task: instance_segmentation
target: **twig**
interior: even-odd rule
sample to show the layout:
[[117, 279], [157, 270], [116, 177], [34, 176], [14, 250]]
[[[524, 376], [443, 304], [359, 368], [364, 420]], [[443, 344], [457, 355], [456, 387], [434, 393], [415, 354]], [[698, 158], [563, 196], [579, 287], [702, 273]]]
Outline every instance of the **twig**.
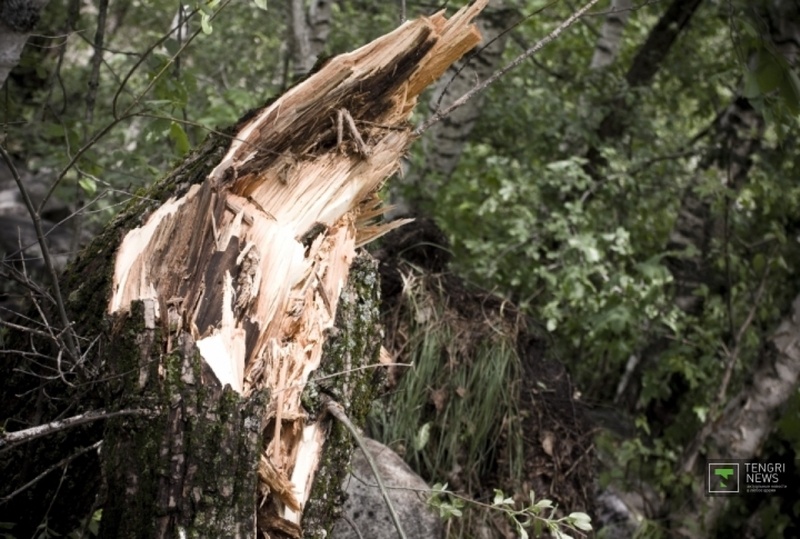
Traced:
[[100, 0], [98, 7], [98, 11], [97, 26], [93, 46], [94, 50], [94, 54], [91, 61], [91, 72], [88, 86], [89, 90], [86, 97], [86, 126], [92, 125], [94, 114], [94, 110], [99, 82], [100, 68], [103, 62], [103, 48], [104, 42], [106, 22], [109, 0]]
[[32, 486], [54, 470], [65, 465], [80, 456], [92, 450], [99, 448], [102, 444], [102, 440], [82, 449], [58, 462], [47, 469], [30, 481], [4, 497], [0, 499], [0, 504], [9, 502], [14, 497]]
[[12, 160], [4, 147], [0, 143], [0, 155], [6, 163], [16, 183], [21, 196], [32, 220], [45, 265], [53, 287], [54, 298], [62, 324], [65, 330], [65, 343], [72, 358], [77, 361], [80, 355], [71, 330], [71, 326], [66, 311], [58, 280], [58, 275], [53, 263], [42, 226], [40, 214], [35, 208], [31, 199]]
[[351, 368], [328, 375], [315, 378], [312, 381], [316, 383], [329, 379], [360, 371], [374, 368], [391, 367], [405, 367], [412, 368], [414, 364], [406, 363], [392, 362], [394, 363], [380, 363]]
[[471, 64], [473, 60], [479, 57], [481, 53], [498, 40], [522, 24], [556, 4], [560, 0], [553, 0], [553, 1], [536, 10], [528, 15], [520, 19], [507, 28], [506, 28], [486, 43], [479, 49], [470, 55], [454, 73], [440, 94], [436, 104], [436, 110], [438, 111], [443, 98], [447, 93], [450, 86], [465, 68]]
[[[56, 178], [40, 204], [40, 208], [44, 207], [60, 182], [84, 154], [91, 148], [114, 127], [126, 119], [137, 115], [132, 112], [141, 101], [164, 75], [176, 57], [184, 52], [193, 40], [200, 33], [200, 29], [192, 34], [187, 40], [165, 65], [149, 82], [145, 88], [125, 109], [120, 115], [117, 111], [117, 104], [119, 96], [127, 88], [127, 83], [134, 73], [156, 48], [169, 38], [177, 28], [173, 28], [148, 49], [134, 65], [123, 79], [112, 100], [112, 112], [113, 120], [98, 131], [84, 144], [77, 151]], [[232, 0], [226, 0], [211, 17], [212, 21]]]
[[50, 339], [51, 335], [45, 332], [38, 330], [25, 326], [16, 324], [0, 319], [0, 326], [6, 327], [10, 329], [30, 333], [42, 337]]
[[346, 514], [342, 514], [340, 518], [341, 518], [349, 525], [356, 535], [357, 535], [358, 539], [363, 539], [363, 535], [361, 533], [359, 529], [353, 520], [349, 518]]
[[592, 7], [600, 0], [590, 0], [587, 4], [570, 16], [548, 35], [516, 58], [506, 66], [496, 72], [486, 80], [474, 87], [468, 92], [443, 111], [437, 111], [428, 119], [415, 129], [414, 134], [419, 135], [460, 107], [464, 105], [482, 91], [548, 44], [556, 38], [566, 29], [571, 26]]
[[374, 460], [364, 444], [363, 439], [359, 431], [353, 424], [344, 412], [340, 404], [326, 397], [326, 407], [329, 413], [342, 423], [352, 435], [363, 454], [369, 465], [386, 504], [394, 525], [402, 539], [408, 539], [403, 529], [398, 516], [390, 499], [387, 491], [380, 476]]
[[711, 434], [719, 412], [722, 407], [725, 397], [739, 353], [741, 342], [745, 333], [752, 323], [764, 292], [770, 268], [767, 264], [751, 307], [745, 320], [741, 325], [734, 339], [734, 347], [732, 351], [725, 350], [728, 357], [722, 380], [716, 396], [707, 413], [705, 421], [702, 427], [691, 442], [686, 448], [680, 460], [678, 469], [683, 473], [689, 473], [694, 466], [700, 449]]
[[745, 320], [741, 325], [734, 338], [734, 346], [733, 350], [729, 352], [729, 357], [726, 366], [725, 372], [717, 394], [715, 406], [720, 407], [725, 398], [726, 392], [729, 385], [733, 370], [739, 355], [742, 341], [747, 330], [753, 322], [756, 312], [760, 306], [760, 302], [764, 292], [769, 272], [769, 265], [766, 265], [762, 278], [750, 309]]
[[[128, 82], [135, 72], [145, 61], [150, 55], [154, 51], [171, 37], [171, 35], [180, 29], [180, 21], [177, 26], [170, 29], [167, 33], [162, 36], [146, 50], [123, 78], [121, 83], [117, 89], [112, 100], [112, 116], [117, 119], [117, 105], [119, 97], [126, 87]], [[172, 64], [177, 55], [182, 54], [184, 50], [189, 44], [202, 30], [199, 29], [192, 34], [188, 40], [153, 78], [151, 82], [139, 96], [138, 98], [134, 98], [134, 102], [126, 108], [126, 112], [123, 116], [133, 108], [149, 91], [152, 87], [161, 77]], [[199, 9], [195, 9], [187, 18], [191, 18]], [[229, 2], [226, 2], [220, 9], [224, 8]], [[211, 18], [216, 17], [216, 13], [214, 13]]]
[[337, 129], [337, 146], [340, 151], [344, 151], [345, 144], [343, 139], [344, 135], [344, 126], [346, 125], [354, 142], [357, 153], [364, 157], [368, 157], [371, 152], [364, 142], [356, 126], [354, 119], [347, 109], [342, 108], [337, 111], [336, 127]]
[[27, 442], [58, 431], [82, 424], [104, 419], [127, 415], [153, 415], [155, 412], [149, 409], [127, 409], [112, 412], [108, 412], [104, 410], [98, 410], [92, 411], [65, 419], [51, 422], [19, 431], [0, 433], [0, 453], [22, 442]]

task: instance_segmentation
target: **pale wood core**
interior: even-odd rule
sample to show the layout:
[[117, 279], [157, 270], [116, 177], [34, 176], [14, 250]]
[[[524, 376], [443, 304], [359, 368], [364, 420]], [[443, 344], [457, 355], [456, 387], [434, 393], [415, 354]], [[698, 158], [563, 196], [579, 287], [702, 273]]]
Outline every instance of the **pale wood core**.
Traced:
[[299, 399], [311, 374], [319, 367], [326, 330], [333, 327], [338, 301], [357, 247], [402, 223], [376, 224], [382, 212], [376, 191], [397, 171], [414, 138], [408, 120], [421, 92], [481, 39], [472, 21], [488, 2], [479, 0], [448, 19], [442, 13], [411, 21], [356, 51], [333, 58], [318, 71], [240, 125], [225, 155], [203, 183], [193, 185], [154, 211], [142, 226], [127, 233], [117, 253], [109, 314], [128, 310], [133, 300], [154, 300], [157, 319], [171, 332], [190, 331], [202, 356], [220, 382], [247, 397], [254, 389], [269, 388], [271, 402], [265, 423], [270, 425], [259, 469], [262, 501], [276, 508], [270, 519], [282, 519], [282, 529], [297, 530], [325, 439], [325, 428], [307, 418]]

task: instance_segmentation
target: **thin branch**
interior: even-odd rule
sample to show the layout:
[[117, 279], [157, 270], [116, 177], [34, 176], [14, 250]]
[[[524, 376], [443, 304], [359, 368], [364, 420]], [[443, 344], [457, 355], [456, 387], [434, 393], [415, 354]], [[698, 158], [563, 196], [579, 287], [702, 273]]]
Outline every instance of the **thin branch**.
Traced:
[[[769, 273], [769, 265], [766, 265], [759, 287], [754, 298], [750, 309], [734, 338], [734, 348], [730, 352], [725, 371], [716, 399], [715, 408], [719, 408], [723, 403], [732, 375], [732, 373], [739, 355], [742, 341], [746, 332], [752, 324], [764, 293]], [[733, 325], [733, 321], [731, 317], [731, 325]]]
[[[129, 80], [155, 49], [162, 45], [174, 33], [179, 30], [179, 25], [172, 28], [149, 47], [133, 65], [123, 79], [116, 92], [112, 100], [112, 117], [117, 118], [117, 103], [120, 95], [126, 87]], [[181, 54], [191, 41], [202, 31], [198, 28], [188, 40], [165, 65], [159, 73], [158, 72], [151, 82], [134, 102], [127, 108], [123, 116], [132, 109], [160, 78], [164, 73], [168, 67], [172, 65], [177, 55]], [[187, 20], [199, 11], [195, 9], [187, 18]], [[212, 19], [217, 15], [213, 14]]]
[[106, 22], [109, 0], [100, 0], [98, 7], [98, 13], [96, 33], [93, 45], [94, 49], [94, 54], [91, 61], [92, 68], [89, 80], [89, 90], [86, 97], [86, 127], [92, 124], [97, 93], [99, 82], [100, 67], [103, 62], [103, 46], [104, 42]]
[[359, 529], [353, 520], [349, 518], [350, 517], [343, 513], [340, 518], [346, 522], [357, 536], [358, 538], [359, 539], [364, 539]]
[[62, 324], [65, 330], [65, 343], [71, 356], [77, 361], [79, 357], [78, 348], [75, 342], [71, 327], [66, 311], [58, 280], [58, 275], [52, 260], [42, 227], [40, 215], [36, 209], [29, 195], [13, 162], [4, 147], [0, 143], [0, 155], [6, 163], [16, 183], [21, 196], [32, 220], [45, 265], [53, 287], [54, 298]]
[[[14, 281], [32, 293], [38, 294], [43, 297], [48, 297], [46, 291], [36, 282], [30, 279], [25, 271], [20, 271], [13, 267], [7, 264], [4, 271], [0, 271], [0, 276]], [[22, 247], [21, 239], [18, 244], [22, 248], [14, 252], [7, 253], [7, 256], [14, 257], [21, 254], [26, 249], [32, 246], [35, 242]], [[23, 267], [25, 267], [25, 257], [20, 255], [20, 261]]]
[[347, 416], [341, 406], [336, 402], [327, 398], [326, 407], [329, 413], [344, 425], [354, 438], [368, 463], [380, 490], [389, 512], [394, 525], [402, 539], [407, 539], [407, 537], [381, 478], [374, 460], [364, 444], [363, 439], [358, 428], [356, 428]]
[[[367, 365], [353, 368], [341, 371], [328, 375], [317, 378], [313, 378], [312, 382], [316, 383], [348, 374], [368, 369], [387, 367], [404, 367], [413, 368], [414, 365], [410, 363], [396, 363], [380, 363]], [[300, 387], [299, 383], [292, 386], [288, 387]]]
[[104, 410], [98, 410], [92, 411], [65, 419], [51, 422], [26, 429], [20, 431], [0, 433], [0, 452], [5, 451], [20, 443], [26, 442], [63, 430], [79, 425], [99, 420], [108, 419], [113, 417], [129, 415], [144, 415], [151, 416], [155, 414], [154, 410], [146, 409], [126, 409], [112, 412], [108, 412]]
[[52, 337], [47, 333], [29, 327], [16, 324], [0, 319], [0, 326], [6, 327], [10, 329], [30, 333], [42, 337], [47, 338]]
[[739, 355], [741, 343], [745, 333], [752, 323], [754, 319], [764, 292], [770, 267], [767, 265], [747, 316], [734, 338], [734, 349], [726, 352], [728, 357], [725, 371], [716, 396], [707, 413], [705, 421], [701, 429], [687, 447], [678, 463], [680, 472], [689, 473], [694, 467], [699, 451], [712, 432], [718, 419], [717, 415], [722, 407], [736, 361]]
[[436, 111], [441, 105], [442, 99], [447, 93], [450, 86], [465, 68], [471, 64], [473, 60], [479, 57], [481, 53], [498, 40], [522, 24], [556, 4], [560, 0], [553, 0], [553, 1], [519, 20], [507, 28], [506, 28], [486, 43], [479, 49], [469, 56], [455, 72], [450, 79], [439, 96], [436, 105]]
[[[528, 58], [532, 61], [531, 62], [536, 68], [541, 70], [548, 75], [558, 80], [564, 81], [568, 80], [569, 77], [555, 71], [532, 56]], [[523, 50], [527, 50], [530, 46], [519, 34], [515, 33], [510, 36], [511, 39], [517, 46]]]
[[473, 98], [479, 93], [498, 80], [506, 74], [559, 36], [563, 31], [571, 26], [592, 7], [600, 0], [590, 0], [587, 4], [570, 16], [548, 35], [516, 58], [506, 66], [496, 72], [486, 80], [474, 87], [468, 92], [443, 111], [437, 111], [428, 119], [415, 129], [414, 134], [419, 135], [463, 105]]
[[[61, 171], [41, 202], [40, 209], [50, 199], [57, 186], [84, 153], [85, 153], [114, 127], [122, 121], [135, 115], [132, 111], [150, 91], [157, 82], [162, 78], [177, 56], [183, 52], [200, 32], [199, 30], [192, 34], [181, 47], [152, 79], [140, 94], [125, 110], [119, 117], [116, 110], [118, 97], [126, 87], [128, 81], [133, 74], [155, 48], [161, 45], [177, 29], [173, 28], [170, 32], [161, 38], [143, 54], [141, 59], [134, 65], [123, 80], [112, 101], [112, 114], [114, 119], [92, 136], [90, 140], [81, 147]], [[226, 0], [211, 17], [212, 21], [232, 0]]]
[[99, 448], [102, 444], [102, 440], [81, 449], [75, 453], [63, 459], [50, 467], [33, 479], [20, 487], [6, 496], [0, 499], [0, 504], [6, 503], [19, 494], [32, 486], [53, 471], [65, 465], [86, 453]]
[[40, 212], [45, 205], [61, 181], [83, 155], [90, 149], [113, 128], [124, 120], [135, 116], [135, 114], [127, 114], [114, 119], [92, 136], [90, 140], [77, 150], [52, 184], [39, 205]]

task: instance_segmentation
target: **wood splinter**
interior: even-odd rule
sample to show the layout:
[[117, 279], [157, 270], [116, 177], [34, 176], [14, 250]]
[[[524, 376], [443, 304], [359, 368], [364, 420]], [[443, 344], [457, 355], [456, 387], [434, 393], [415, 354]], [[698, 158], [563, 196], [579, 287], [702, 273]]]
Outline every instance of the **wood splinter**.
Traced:
[[346, 124], [356, 147], [356, 152], [363, 157], [368, 157], [371, 153], [370, 149], [363, 140], [356, 126], [354, 119], [347, 109], [342, 108], [337, 111], [336, 127], [337, 129], [337, 147], [341, 153], [345, 153], [344, 136], [344, 125]]
[[[416, 137], [408, 123], [414, 105], [425, 88], [481, 40], [473, 20], [489, 0], [477, 0], [448, 19], [441, 13], [410, 22], [356, 50], [334, 58], [313, 75], [238, 124], [232, 136], [210, 138], [195, 156], [165, 181], [165, 186], [190, 184], [189, 188], [167, 199], [138, 226], [127, 231], [117, 250], [107, 314], [126, 320], [139, 311], [137, 301], [151, 305], [147, 328], [168, 327], [169, 349], [178, 348], [188, 374], [197, 360], [217, 378], [207, 380], [219, 401], [215, 411], [234, 403], [246, 422], [264, 434], [242, 442], [239, 416], [226, 420], [225, 444], [236, 449], [241, 465], [226, 458], [214, 463], [214, 472], [234, 474], [247, 492], [254, 490], [263, 504], [256, 508], [248, 496], [237, 497], [234, 520], [242, 524], [240, 537], [269, 535], [296, 538], [312, 533], [302, 529], [303, 518], [329, 518], [312, 501], [315, 478], [339, 476], [346, 454], [329, 462], [322, 458], [329, 432], [323, 418], [306, 414], [302, 394], [312, 374], [322, 366], [326, 341], [342, 306], [357, 309], [341, 299], [358, 247], [404, 222], [375, 223], [385, 211], [377, 194], [386, 180], [398, 170]], [[205, 486], [199, 478], [186, 477], [162, 482], [136, 500], [155, 508], [163, 498]], [[134, 402], [173, 397], [161, 392], [172, 377], [151, 377]], [[109, 455], [124, 454], [126, 448], [139, 447], [147, 433], [121, 432]], [[173, 361], [153, 345], [153, 354], [142, 352], [141, 372], [151, 373], [153, 361]], [[374, 347], [379, 345], [376, 328], [352, 328], [353, 335]], [[165, 439], [182, 440], [187, 424], [172, 421]], [[151, 453], [131, 455], [134, 469], [149, 470]], [[199, 386], [180, 381], [181, 398], [194, 399]], [[341, 392], [343, 402], [353, 398], [356, 383], [345, 383]], [[158, 467], [171, 467], [173, 452], [158, 456]], [[158, 320], [158, 305], [165, 305], [167, 321]], [[166, 305], [171, 298], [184, 298], [180, 304]], [[125, 489], [126, 477], [113, 479]], [[125, 371], [112, 370], [113, 375], [128, 376]], [[352, 331], [347, 320], [340, 330]], [[218, 536], [198, 530], [197, 536]], [[369, 380], [357, 385], [366, 391]], [[258, 395], [271, 395], [263, 404]], [[332, 405], [334, 418], [341, 409]]]

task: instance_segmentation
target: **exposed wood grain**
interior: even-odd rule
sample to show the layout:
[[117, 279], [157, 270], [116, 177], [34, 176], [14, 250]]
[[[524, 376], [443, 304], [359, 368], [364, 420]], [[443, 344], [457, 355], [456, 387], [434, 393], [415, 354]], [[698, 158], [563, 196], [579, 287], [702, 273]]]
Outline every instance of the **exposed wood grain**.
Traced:
[[[241, 124], [225, 156], [201, 185], [195, 185], [151, 214], [144, 225], [126, 234], [117, 255], [109, 313], [127, 310], [133, 300], [153, 299], [157, 316], [165, 324], [185, 324], [218, 380], [246, 396], [256, 389], [269, 388], [272, 399], [264, 423], [267, 427], [265, 451], [259, 469], [265, 499], [281, 522], [299, 525], [326, 431], [308, 420], [299, 399], [311, 374], [319, 367], [326, 330], [333, 326], [339, 299], [357, 246], [400, 224], [379, 225], [374, 222], [383, 212], [375, 192], [398, 168], [414, 137], [407, 121], [421, 92], [481, 39], [471, 21], [487, 3], [481, 0], [446, 19], [442, 13], [410, 22], [354, 52], [334, 58], [313, 75]], [[177, 304], [182, 316], [166, 316]]]

